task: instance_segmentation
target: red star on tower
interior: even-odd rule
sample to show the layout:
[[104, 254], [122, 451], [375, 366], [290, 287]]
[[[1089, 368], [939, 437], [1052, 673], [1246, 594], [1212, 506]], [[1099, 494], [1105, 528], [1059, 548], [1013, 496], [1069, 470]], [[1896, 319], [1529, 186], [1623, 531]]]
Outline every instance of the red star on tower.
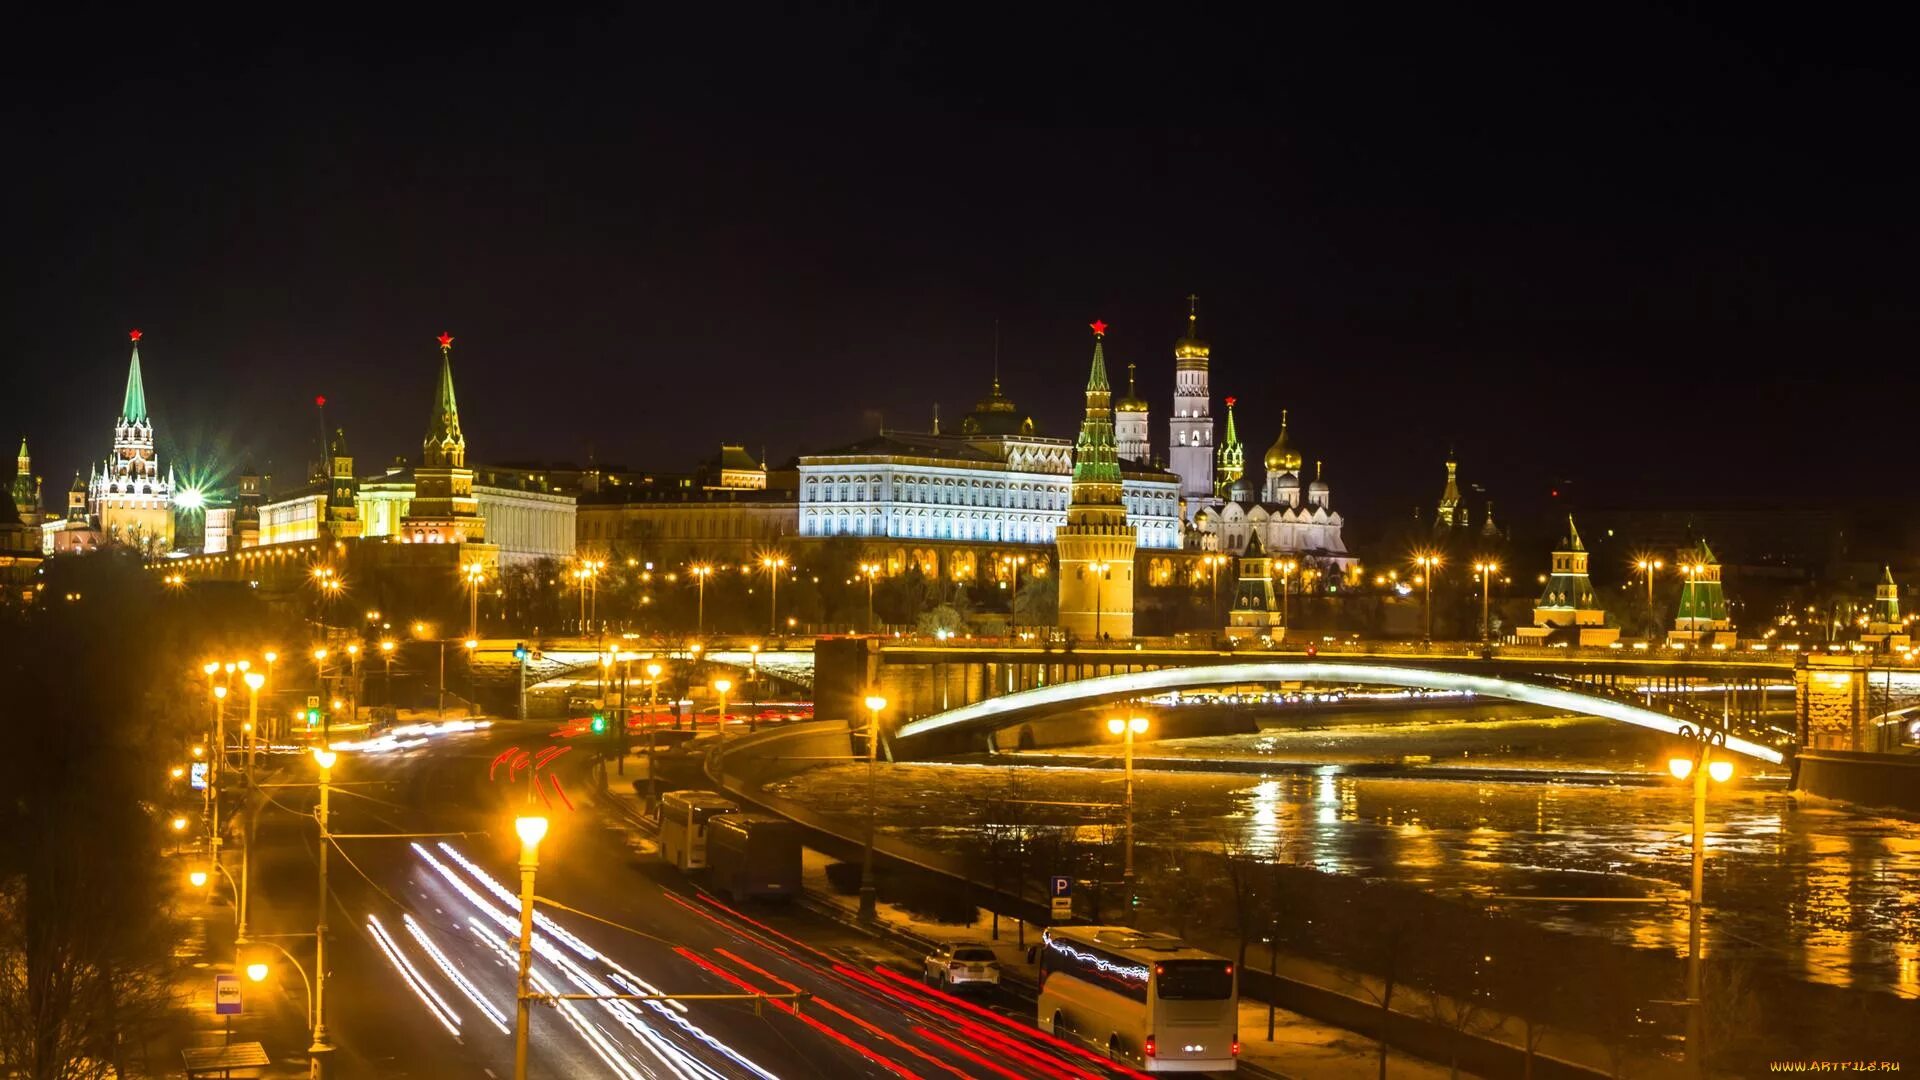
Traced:
[[449, 349], [454, 339], [448, 332], [443, 332], [437, 339], [443, 350]]
[[142, 331], [136, 328], [129, 331], [130, 340], [135, 343], [139, 341], [143, 335]]
[[1108, 324], [1101, 320], [1097, 319], [1089, 325], [1097, 336], [1103, 336]]
[[1225, 400], [1225, 404], [1229, 407], [1233, 407], [1237, 401], [1236, 397], [1229, 396]]

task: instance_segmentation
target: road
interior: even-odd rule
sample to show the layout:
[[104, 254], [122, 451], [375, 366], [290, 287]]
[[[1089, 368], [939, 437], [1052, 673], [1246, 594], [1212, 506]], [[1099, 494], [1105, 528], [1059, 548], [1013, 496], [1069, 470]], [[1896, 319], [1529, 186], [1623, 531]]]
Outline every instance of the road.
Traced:
[[[343, 753], [333, 772], [334, 846], [327, 1016], [342, 1077], [511, 1076], [519, 846], [510, 821], [530, 800], [555, 823], [540, 852], [539, 897], [565, 907], [537, 905], [536, 980], [552, 993], [717, 994], [806, 991], [813, 996], [798, 1007], [775, 1001], [572, 1002], [534, 1006], [531, 1074], [540, 1077], [1046, 1077], [1140, 1075], [1036, 1031], [1011, 996], [954, 998], [918, 984], [916, 962], [830, 921], [793, 909], [734, 909], [692, 886], [592, 805], [585, 748], [564, 752], [548, 766], [544, 802], [493, 765], [502, 750], [567, 745], [548, 725], [504, 725], [380, 753]], [[262, 820], [255, 933], [295, 933], [312, 925], [314, 828], [294, 813], [312, 804], [312, 788], [273, 789], [279, 804]], [[461, 833], [456, 836], [364, 838], [371, 833]], [[297, 763], [282, 778], [312, 778], [311, 763]], [[310, 956], [311, 942], [283, 940], [296, 955]]]

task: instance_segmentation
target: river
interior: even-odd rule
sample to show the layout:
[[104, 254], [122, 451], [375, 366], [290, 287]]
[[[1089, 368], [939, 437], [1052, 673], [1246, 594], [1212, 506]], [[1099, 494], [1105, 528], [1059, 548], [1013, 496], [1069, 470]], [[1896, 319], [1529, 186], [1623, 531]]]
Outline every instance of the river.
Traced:
[[[1352, 704], [1263, 711], [1259, 733], [1138, 742], [1137, 759], [1228, 759], [1245, 772], [1137, 770], [1136, 843], [1174, 863], [1180, 848], [1233, 841], [1327, 873], [1365, 876], [1500, 907], [1559, 929], [1684, 954], [1687, 933], [1685, 904], [1593, 904], [1522, 902], [1495, 897], [1684, 896], [1689, 866], [1690, 787], [1667, 778], [1664, 763], [1675, 742], [1661, 734], [1595, 718], [1546, 715], [1529, 707], [1475, 701], [1392, 708]], [[1748, 775], [1745, 761], [1734, 781], [1713, 787], [1708, 811], [1706, 876], [1708, 949], [1749, 957], [1766, 968], [1815, 982], [1920, 997], [1920, 823], [1787, 794], [1779, 776]], [[981, 818], [1008, 789], [1007, 768], [969, 764], [883, 764], [879, 818], [886, 828], [930, 846], [976, 845]], [[1104, 811], [1051, 804], [1114, 802], [1119, 796], [1114, 768], [1049, 763], [1115, 754], [1108, 745], [1021, 756], [1020, 798], [1038, 802], [1030, 819], [1069, 824], [1097, 821]], [[828, 812], [855, 815], [864, 808], [864, 768], [835, 766], [810, 771], [779, 786], [780, 792]]]

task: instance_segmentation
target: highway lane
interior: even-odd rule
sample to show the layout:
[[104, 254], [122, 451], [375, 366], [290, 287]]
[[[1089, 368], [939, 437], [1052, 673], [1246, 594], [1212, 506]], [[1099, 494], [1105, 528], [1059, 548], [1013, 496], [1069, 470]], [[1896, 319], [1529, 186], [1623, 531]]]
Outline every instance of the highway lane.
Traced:
[[[1134, 1075], [1006, 1017], [1005, 1000], [959, 1000], [917, 985], [911, 965], [844, 927], [795, 910], [737, 910], [699, 892], [590, 806], [586, 753], [578, 748], [560, 755], [542, 774], [546, 799], [532, 802], [555, 822], [541, 849], [539, 896], [629, 929], [542, 905], [535, 971], [545, 989], [568, 993], [811, 993], [798, 1008], [784, 1002], [572, 1002], [533, 1010], [533, 1072], [537, 1076], [687, 1077], [1064, 1077]], [[494, 763], [503, 749], [568, 745], [547, 726], [503, 726], [380, 753], [343, 753], [333, 775], [344, 786], [334, 797], [336, 833], [464, 833], [411, 839], [339, 839], [333, 861], [335, 961], [328, 1000], [344, 1076], [510, 1075], [518, 888], [511, 817], [530, 799], [526, 780], [507, 781]]]

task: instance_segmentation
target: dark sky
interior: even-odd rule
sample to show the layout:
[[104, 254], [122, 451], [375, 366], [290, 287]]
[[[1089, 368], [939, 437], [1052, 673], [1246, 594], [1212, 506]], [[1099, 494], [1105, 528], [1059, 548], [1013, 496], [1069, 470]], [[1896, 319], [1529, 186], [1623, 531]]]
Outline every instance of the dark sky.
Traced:
[[683, 469], [725, 440], [767, 446], [775, 460], [862, 436], [877, 423], [923, 426], [936, 399], [953, 418], [986, 388], [997, 318], [1006, 389], [1052, 433], [1071, 433], [1094, 317], [1110, 322], [1109, 363], [1139, 362], [1161, 446], [1186, 293], [1199, 293], [1216, 397], [1237, 394], [1250, 459], [1272, 439], [1283, 406], [1308, 457], [1325, 457], [1337, 507], [1367, 534], [1437, 495], [1446, 444], [1457, 441], [1465, 474], [1517, 512], [1539, 509], [1554, 485], [1586, 503], [1760, 493], [1789, 505], [1827, 496], [1910, 492], [1916, 301], [1911, 30], [1799, 7], [1792, 23], [1604, 7], [1487, 13], [1351, 6], [1351, 15], [1207, 4], [1126, 8], [865, 4], [669, 15], [665, 6], [484, 25], [479, 7], [420, 17], [378, 10], [301, 23], [277, 13], [195, 23], [189, 9], [15, 27], [4, 71], [5, 365], [0, 434], [30, 436], [53, 500], [84, 461], [105, 455], [124, 380], [127, 327], [142, 327], [147, 386], [168, 461], [221, 469], [250, 454], [295, 479], [319, 440], [310, 399], [323, 392], [366, 470], [419, 446], [437, 362], [434, 335], [449, 329], [472, 459], [574, 458]]

